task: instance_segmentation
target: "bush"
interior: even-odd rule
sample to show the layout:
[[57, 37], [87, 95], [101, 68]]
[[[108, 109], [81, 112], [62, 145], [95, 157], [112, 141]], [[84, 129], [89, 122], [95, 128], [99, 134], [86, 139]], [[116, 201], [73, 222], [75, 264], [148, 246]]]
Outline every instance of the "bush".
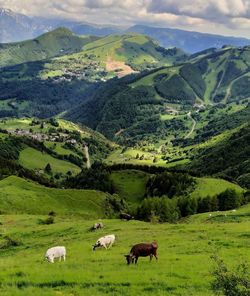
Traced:
[[238, 265], [235, 271], [230, 271], [223, 261], [216, 256], [212, 257], [216, 264], [216, 267], [212, 274], [214, 277], [212, 284], [212, 288], [216, 295], [235, 296], [250, 296], [250, 277], [249, 266], [244, 263]]
[[4, 238], [4, 242], [0, 245], [0, 249], [7, 249], [9, 248], [18, 246], [22, 245], [22, 241], [21, 243], [20, 239], [11, 237], [9, 236], [5, 236]]
[[217, 196], [219, 205], [219, 210], [225, 211], [223, 210], [229, 210], [237, 208], [241, 205], [242, 199], [241, 195], [238, 193], [233, 189], [228, 189], [221, 193]]
[[111, 218], [115, 216], [121, 212], [128, 212], [128, 208], [127, 204], [125, 200], [120, 198], [119, 195], [115, 194], [111, 195], [108, 195], [105, 202], [105, 214], [107, 217], [111, 217]]

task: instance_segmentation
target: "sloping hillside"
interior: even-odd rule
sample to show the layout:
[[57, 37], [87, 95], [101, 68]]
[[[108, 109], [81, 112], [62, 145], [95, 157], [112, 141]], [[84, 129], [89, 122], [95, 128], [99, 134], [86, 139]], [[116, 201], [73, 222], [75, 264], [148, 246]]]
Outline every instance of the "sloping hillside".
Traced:
[[90, 37], [92, 36], [81, 37], [74, 34], [69, 30], [65, 28], [59, 28], [52, 31], [44, 34], [37, 38], [21, 42], [0, 44], [0, 67], [9, 66], [28, 62], [33, 61], [42, 60], [79, 51], [81, 50], [83, 46], [89, 42], [96, 40], [99, 37]]
[[[216, 121], [224, 123], [217, 129], [221, 130], [232, 122], [228, 120], [226, 112], [239, 111], [239, 114], [247, 113], [247, 109], [241, 111], [236, 108], [234, 103], [244, 102], [246, 106], [250, 96], [249, 82], [250, 72], [250, 47], [236, 48], [227, 47], [219, 50], [209, 50], [193, 56], [185, 63], [175, 66], [162, 68], [118, 81], [111, 81], [95, 92], [91, 100], [83, 103], [81, 107], [73, 108], [66, 116], [73, 120], [81, 122], [103, 133], [110, 138], [122, 141], [126, 138], [129, 145], [142, 140], [148, 140], [147, 135], [151, 135], [150, 140], [155, 140], [161, 138], [166, 139], [169, 134], [175, 134], [176, 139], [193, 138], [199, 131], [216, 125]], [[245, 119], [239, 123], [232, 120], [236, 125], [231, 124], [233, 128], [248, 120], [246, 115], [241, 117]], [[210, 112], [208, 118], [204, 117], [200, 111]], [[234, 113], [233, 117], [237, 118], [237, 112]], [[212, 122], [215, 115], [217, 120]], [[227, 104], [232, 110], [227, 109]], [[199, 123], [196, 128], [196, 122]]]
[[166, 50], [162, 48], [151, 39], [141, 35], [117, 35], [99, 38], [89, 36], [85, 37], [80, 37], [65, 29], [58, 29], [33, 40], [12, 44], [0, 45], [1, 60], [0, 65], [14, 65], [0, 68], [0, 107], [0, 117], [11, 116], [36, 116], [42, 118], [50, 117], [67, 110], [71, 107], [76, 106], [94, 93], [98, 86], [111, 78], [124, 76], [140, 70], [158, 67], [162, 65], [170, 65], [187, 57], [181, 50], [175, 49]]
[[201, 149], [194, 159], [189, 167], [193, 170], [202, 174], [222, 176], [222, 177], [237, 180], [238, 183], [245, 187], [250, 188], [250, 145], [249, 147], [250, 139], [250, 126], [249, 124], [242, 128], [238, 131], [233, 133], [230, 137], [226, 139], [221, 141], [212, 147]]
[[49, 188], [34, 183], [14, 176], [11, 176], [0, 181], [0, 203], [1, 213], [16, 214], [36, 214], [45, 215], [52, 211], [61, 215], [80, 215], [87, 219], [100, 218], [104, 217], [105, 213], [104, 205], [106, 197], [105, 193], [92, 190], [72, 190]]

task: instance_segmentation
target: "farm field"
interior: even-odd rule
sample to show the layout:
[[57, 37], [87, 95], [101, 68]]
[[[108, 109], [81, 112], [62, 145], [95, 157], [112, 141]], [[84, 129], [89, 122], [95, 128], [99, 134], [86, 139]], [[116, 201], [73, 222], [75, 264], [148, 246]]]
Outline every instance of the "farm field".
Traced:
[[[38, 225], [37, 220], [44, 216], [28, 215], [1, 215], [1, 232], [0, 243], [1, 247], [0, 292], [3, 296], [16, 295], [131, 295], [139, 295], [210, 296], [214, 295], [211, 289], [212, 273], [214, 264], [211, 255], [218, 254], [231, 268], [242, 262], [248, 262], [250, 257], [249, 240], [249, 213], [247, 219], [239, 223], [223, 223], [224, 221], [216, 222], [204, 217], [195, 223], [183, 224], [160, 224], [156, 225], [137, 221], [103, 220], [104, 228], [97, 232], [90, 232], [89, 229], [95, 221], [88, 221], [75, 217], [59, 216], [55, 218], [55, 224], [47, 225]], [[126, 266], [124, 255], [128, 253], [132, 245], [143, 241], [147, 242], [157, 240], [159, 247], [158, 253], [159, 257], [158, 263], [154, 260], [150, 263], [148, 258], [140, 258], [137, 266]], [[43, 258], [45, 252], [50, 246], [65, 245], [67, 249], [67, 257], [66, 262], [46, 263]], [[110, 250], [99, 249], [94, 253], [91, 247], [100, 236], [112, 233], [116, 234], [116, 242]], [[6, 246], [5, 235], [18, 242], [18, 246]]]

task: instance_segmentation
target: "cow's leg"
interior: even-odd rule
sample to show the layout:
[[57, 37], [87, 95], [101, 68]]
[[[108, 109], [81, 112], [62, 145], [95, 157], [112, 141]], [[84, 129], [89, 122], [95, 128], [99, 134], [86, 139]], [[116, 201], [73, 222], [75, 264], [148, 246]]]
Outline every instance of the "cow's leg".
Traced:
[[66, 261], [66, 255], [63, 255], [63, 260]]
[[103, 246], [107, 251], [107, 247], [105, 243]]
[[137, 264], [138, 258], [137, 256], [135, 259], [135, 264]]
[[110, 249], [112, 247], [113, 243], [112, 241], [111, 243], [110, 243], [108, 248]]
[[154, 255], [157, 261], [158, 261], [158, 257], [156, 253]]
[[59, 258], [59, 262], [61, 262], [61, 255]]
[[154, 254], [150, 254], [150, 263], [152, 261], [153, 255]]

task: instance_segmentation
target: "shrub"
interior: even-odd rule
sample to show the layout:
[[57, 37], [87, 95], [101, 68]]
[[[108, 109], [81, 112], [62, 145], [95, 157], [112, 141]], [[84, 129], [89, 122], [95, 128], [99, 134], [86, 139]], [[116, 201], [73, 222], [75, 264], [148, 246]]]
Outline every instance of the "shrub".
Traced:
[[115, 194], [111, 195], [108, 195], [105, 202], [105, 212], [106, 216], [111, 217], [113, 217], [117, 215], [118, 213], [122, 212], [126, 212], [128, 211], [128, 207], [126, 202], [125, 200], [120, 198], [119, 195]]
[[4, 242], [0, 245], [0, 249], [7, 249], [13, 247], [19, 246], [23, 244], [22, 243], [20, 239], [11, 237], [9, 236], [5, 236], [4, 238]]
[[240, 194], [238, 193], [233, 189], [228, 189], [221, 193], [217, 196], [219, 205], [219, 210], [230, 210], [236, 208], [237, 208], [241, 205], [242, 199]]
[[212, 257], [216, 264], [216, 267], [212, 274], [214, 277], [212, 284], [212, 288], [216, 295], [235, 296], [250, 296], [250, 277], [249, 266], [245, 263], [239, 264], [234, 271], [230, 271], [223, 261], [216, 256]]

